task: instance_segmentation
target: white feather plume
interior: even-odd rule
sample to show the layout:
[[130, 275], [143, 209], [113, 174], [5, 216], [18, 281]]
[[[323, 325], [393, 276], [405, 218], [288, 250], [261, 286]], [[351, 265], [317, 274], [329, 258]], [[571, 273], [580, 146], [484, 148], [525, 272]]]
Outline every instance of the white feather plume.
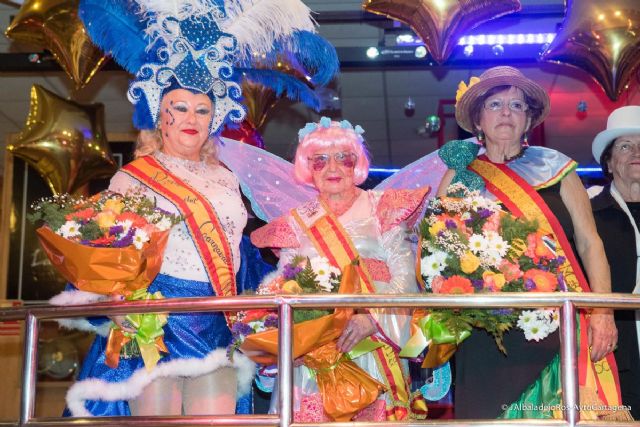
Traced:
[[222, 30], [236, 37], [239, 49], [240, 62], [251, 55], [261, 55], [271, 51], [275, 41], [285, 39], [295, 31], [315, 31], [315, 22], [311, 16], [311, 10], [300, 0], [230, 0], [225, 3], [226, 18], [220, 24]]
[[212, 17], [216, 20], [221, 20], [224, 16], [224, 11], [210, 0], [135, 0], [140, 7], [140, 14], [149, 20], [145, 33], [151, 40], [148, 47], [151, 47], [156, 39], [160, 38], [164, 40], [165, 45], [171, 46], [174, 40], [180, 36], [180, 31], [177, 27], [177, 22], [189, 18], [197, 19], [203, 17], [208, 20]]

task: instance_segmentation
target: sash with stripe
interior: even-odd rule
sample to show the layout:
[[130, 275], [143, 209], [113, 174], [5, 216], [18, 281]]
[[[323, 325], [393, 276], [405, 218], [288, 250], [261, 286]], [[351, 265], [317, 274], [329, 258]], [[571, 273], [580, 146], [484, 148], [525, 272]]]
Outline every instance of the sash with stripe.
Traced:
[[[312, 242], [320, 255], [327, 258], [333, 266], [341, 269], [359, 257], [358, 253], [352, 241], [333, 213], [321, 201], [317, 200], [290, 211], [293, 217]], [[382, 347], [378, 348], [373, 352], [378, 368], [384, 375], [385, 383], [391, 395], [392, 405], [387, 407], [387, 420], [403, 420], [409, 416], [410, 391], [400, 363], [399, 352], [395, 345], [377, 337], [371, 336], [372, 341], [382, 343]], [[360, 289], [363, 294], [375, 293], [373, 281], [364, 263], [360, 262], [357, 269], [360, 280]]]
[[[590, 288], [566, 235], [561, 225], [546, 203], [530, 184], [504, 164], [496, 164], [491, 162], [482, 154], [467, 167], [482, 177], [485, 182], [487, 191], [491, 192], [513, 215], [519, 217], [523, 216], [531, 220], [537, 220], [541, 230], [554, 236], [559, 245], [556, 249], [557, 255], [565, 257], [566, 261], [560, 268], [570, 290], [581, 292], [590, 292]], [[580, 343], [578, 364], [579, 384], [582, 392], [584, 388], [597, 391], [597, 396], [604, 405], [612, 406], [621, 405], [621, 401], [617, 374], [617, 367], [612, 352], [602, 360], [594, 363], [590, 359], [587, 331], [587, 324], [585, 315], [582, 311], [579, 315]]]
[[[235, 296], [237, 292], [231, 248], [214, 208], [204, 196], [169, 171], [152, 156], [143, 156], [124, 166], [122, 170], [171, 202], [178, 210], [185, 219], [186, 225], [195, 243], [196, 248], [203, 262], [208, 277], [217, 296]], [[225, 313], [227, 324], [231, 325], [229, 313]]]

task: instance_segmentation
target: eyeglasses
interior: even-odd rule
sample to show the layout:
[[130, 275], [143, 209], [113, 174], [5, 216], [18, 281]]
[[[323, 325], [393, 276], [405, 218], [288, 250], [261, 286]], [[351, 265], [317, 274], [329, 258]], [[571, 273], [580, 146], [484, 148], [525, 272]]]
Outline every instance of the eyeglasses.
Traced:
[[623, 154], [629, 154], [633, 152], [639, 152], [640, 150], [640, 143], [635, 143], [625, 141], [614, 144], [614, 148], [619, 152]]
[[326, 154], [317, 154], [310, 157], [308, 159], [310, 163], [311, 167], [314, 171], [320, 171], [324, 169], [328, 164], [332, 156], [336, 163], [346, 168], [354, 168], [357, 160], [357, 154], [350, 152], [339, 152], [332, 155]]
[[[516, 99], [511, 99], [507, 104], [509, 109], [513, 112], [518, 113], [522, 113], [526, 112], [529, 108], [528, 104], [522, 100]], [[505, 102], [501, 99], [490, 99], [485, 101], [483, 105], [486, 110], [493, 111], [500, 111], [504, 108]]]

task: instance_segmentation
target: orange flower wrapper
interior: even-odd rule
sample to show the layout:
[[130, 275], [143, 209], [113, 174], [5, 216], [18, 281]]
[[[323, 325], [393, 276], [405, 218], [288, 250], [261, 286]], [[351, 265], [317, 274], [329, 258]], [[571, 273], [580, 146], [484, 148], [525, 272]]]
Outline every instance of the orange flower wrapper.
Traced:
[[[293, 325], [292, 337], [293, 345], [293, 359], [298, 358], [316, 349], [337, 339], [342, 333], [353, 313], [353, 308], [339, 308], [332, 314]], [[272, 365], [277, 363], [278, 347], [278, 329], [273, 329], [247, 336], [239, 349], [248, 357], [257, 363], [265, 365]], [[344, 268], [338, 293], [359, 293], [359, 279], [355, 265], [349, 265]]]
[[154, 279], [160, 270], [164, 251], [169, 235], [169, 230], [154, 233], [150, 236], [150, 240], [140, 251], [133, 246], [121, 248], [99, 247], [92, 247], [73, 242], [58, 235], [47, 227], [41, 227], [36, 230], [42, 246], [49, 259], [58, 272], [68, 281], [81, 290], [106, 295], [116, 294], [127, 295], [139, 289], [146, 288]]
[[335, 340], [306, 354], [303, 359], [304, 365], [316, 371], [316, 380], [323, 402], [323, 408], [325, 412], [332, 420], [340, 422], [348, 422], [359, 412], [374, 402], [382, 391], [386, 390], [385, 386], [373, 378], [337, 349]]

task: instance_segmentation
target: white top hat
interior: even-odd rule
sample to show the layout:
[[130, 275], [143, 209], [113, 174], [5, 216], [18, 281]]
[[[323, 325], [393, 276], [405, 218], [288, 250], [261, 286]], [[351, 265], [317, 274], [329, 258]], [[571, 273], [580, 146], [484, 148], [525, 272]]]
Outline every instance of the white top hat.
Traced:
[[592, 144], [592, 153], [596, 161], [600, 164], [600, 159], [603, 152], [607, 147], [611, 143], [617, 138], [624, 135], [640, 134], [640, 106], [624, 106], [613, 111], [608, 118], [606, 130], [600, 132], [595, 138]]

